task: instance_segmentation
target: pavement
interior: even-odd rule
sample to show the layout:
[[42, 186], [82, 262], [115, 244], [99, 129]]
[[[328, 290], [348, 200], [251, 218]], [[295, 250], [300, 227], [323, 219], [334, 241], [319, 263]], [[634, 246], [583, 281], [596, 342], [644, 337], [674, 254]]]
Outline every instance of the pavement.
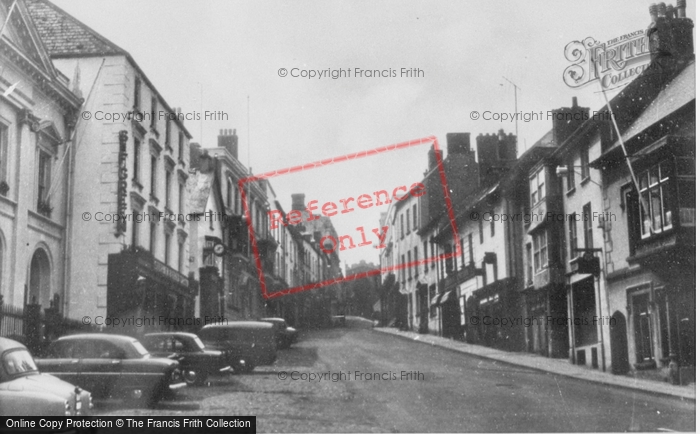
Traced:
[[375, 327], [373, 331], [399, 337], [421, 343], [439, 347], [453, 351], [516, 366], [524, 367], [563, 376], [579, 379], [585, 381], [650, 393], [660, 395], [675, 397], [695, 402], [696, 392], [695, 383], [685, 386], [679, 386], [662, 382], [628, 376], [616, 375], [571, 364], [568, 359], [561, 359], [547, 358], [536, 354], [504, 351], [488, 347], [467, 343], [429, 334], [420, 334], [410, 331], [401, 331], [395, 328]]

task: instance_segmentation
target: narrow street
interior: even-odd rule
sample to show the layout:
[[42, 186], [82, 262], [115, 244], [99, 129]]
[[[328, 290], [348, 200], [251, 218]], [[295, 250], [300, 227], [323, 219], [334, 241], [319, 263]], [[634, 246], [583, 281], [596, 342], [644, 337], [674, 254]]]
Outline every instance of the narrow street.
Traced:
[[[133, 409], [114, 403], [97, 403], [98, 415], [256, 415], [259, 432], [457, 432], [650, 431], [693, 431], [695, 424], [695, 404], [685, 401], [607, 387], [463, 355], [367, 330], [355, 329], [332, 329], [304, 333], [298, 345], [278, 353], [278, 361], [272, 367], [258, 367], [252, 375], [212, 378], [210, 386], [180, 390], [173, 400], [163, 402], [154, 410]], [[319, 381], [293, 379], [326, 372], [345, 375], [337, 382], [328, 374]], [[401, 380], [401, 371], [414, 373]]]

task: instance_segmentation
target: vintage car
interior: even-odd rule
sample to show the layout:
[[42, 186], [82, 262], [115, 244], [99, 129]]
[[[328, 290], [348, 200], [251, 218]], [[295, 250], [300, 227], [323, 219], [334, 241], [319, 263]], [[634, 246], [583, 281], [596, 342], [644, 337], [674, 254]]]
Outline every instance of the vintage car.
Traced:
[[47, 353], [47, 358], [37, 360], [37, 364], [42, 370], [90, 391], [97, 397], [115, 397], [135, 400], [138, 406], [151, 406], [158, 402], [171, 390], [186, 386], [181, 374], [178, 362], [170, 359], [153, 357], [136, 338], [127, 336], [107, 334], [80, 334], [62, 337], [50, 344]]
[[297, 331], [294, 327], [289, 327], [286, 322], [283, 318], [262, 318], [258, 321], [267, 322], [273, 324], [277, 340], [278, 348], [286, 349], [290, 347], [297, 339]]
[[231, 321], [227, 324], [211, 324], [204, 327], [197, 333], [207, 348], [215, 349], [225, 352], [231, 366], [235, 372], [246, 373], [252, 372], [255, 367], [261, 365], [271, 365], [276, 359], [276, 351], [277, 345], [273, 324], [255, 321]]
[[207, 349], [198, 336], [194, 334], [181, 332], [162, 332], [146, 334], [140, 341], [153, 356], [171, 358], [179, 361], [184, 379], [188, 385], [200, 385], [204, 383], [209, 375], [231, 370], [229, 363], [222, 351]]
[[25, 346], [16, 341], [0, 337], [0, 416], [83, 416], [91, 414], [92, 405], [92, 397], [89, 392], [49, 374], [40, 373], [31, 355]]

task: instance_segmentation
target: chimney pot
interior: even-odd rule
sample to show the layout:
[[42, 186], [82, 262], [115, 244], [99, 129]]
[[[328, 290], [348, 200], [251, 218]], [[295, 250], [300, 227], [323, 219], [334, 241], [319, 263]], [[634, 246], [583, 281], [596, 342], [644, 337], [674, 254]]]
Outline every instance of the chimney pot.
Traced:
[[578, 107], [577, 101], [577, 97], [575, 96], [573, 97], [572, 98], [572, 107], [576, 108], [577, 107]]
[[669, 5], [666, 6], [666, 18], [669, 19], [673, 19], [675, 16], [675, 11], [673, 6], [669, 4]]
[[677, 6], [676, 8], [678, 17], [680, 18], [684, 18], [687, 16], [685, 15], [686, 1], [684, 0], [677, 0]]
[[661, 2], [662, 3], [658, 3], [657, 8], [658, 17], [665, 17], [666, 13], [666, 7], [665, 3]]
[[656, 4], [651, 4], [649, 7], [649, 11], [651, 18], [652, 22], [654, 23], [657, 21], [658, 17], [658, 9]]

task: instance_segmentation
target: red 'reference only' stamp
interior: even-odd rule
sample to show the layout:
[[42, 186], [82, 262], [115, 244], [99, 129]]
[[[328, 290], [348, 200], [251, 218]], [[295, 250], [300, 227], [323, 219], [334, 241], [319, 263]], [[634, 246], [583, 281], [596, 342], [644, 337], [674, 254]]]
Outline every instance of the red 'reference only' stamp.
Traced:
[[[239, 180], [238, 185], [240, 191], [262, 294], [264, 299], [271, 299], [341, 283], [427, 264], [450, 258], [454, 258], [460, 256], [459, 242], [455, 243], [455, 250], [449, 253], [346, 276], [294, 287], [268, 293], [262, 261], [247, 199], [245, 184], [309, 170], [421, 145], [431, 144], [434, 152], [446, 207], [454, 240], [459, 238], [444, 167], [438, 141], [434, 135], [423, 138], [407, 141], [377, 148], [250, 176]], [[396, 201], [407, 200], [410, 196], [419, 197], [427, 193], [426, 186], [419, 182], [408, 185], [403, 185], [387, 190], [379, 190], [369, 194], [363, 194], [334, 201], [328, 201], [321, 204], [316, 200], [309, 201], [306, 205], [306, 220], [302, 212], [293, 210], [284, 215], [275, 209], [268, 213], [270, 229], [275, 229], [280, 226], [295, 225], [320, 218], [312, 212], [319, 210], [322, 216], [329, 217], [350, 213], [357, 210], [386, 205]], [[364, 227], [357, 228], [362, 241], [356, 245], [349, 235], [337, 236], [325, 235], [318, 241], [320, 250], [327, 254], [356, 247], [365, 246], [378, 242], [376, 249], [385, 248], [389, 227], [385, 226], [365, 231]]]

